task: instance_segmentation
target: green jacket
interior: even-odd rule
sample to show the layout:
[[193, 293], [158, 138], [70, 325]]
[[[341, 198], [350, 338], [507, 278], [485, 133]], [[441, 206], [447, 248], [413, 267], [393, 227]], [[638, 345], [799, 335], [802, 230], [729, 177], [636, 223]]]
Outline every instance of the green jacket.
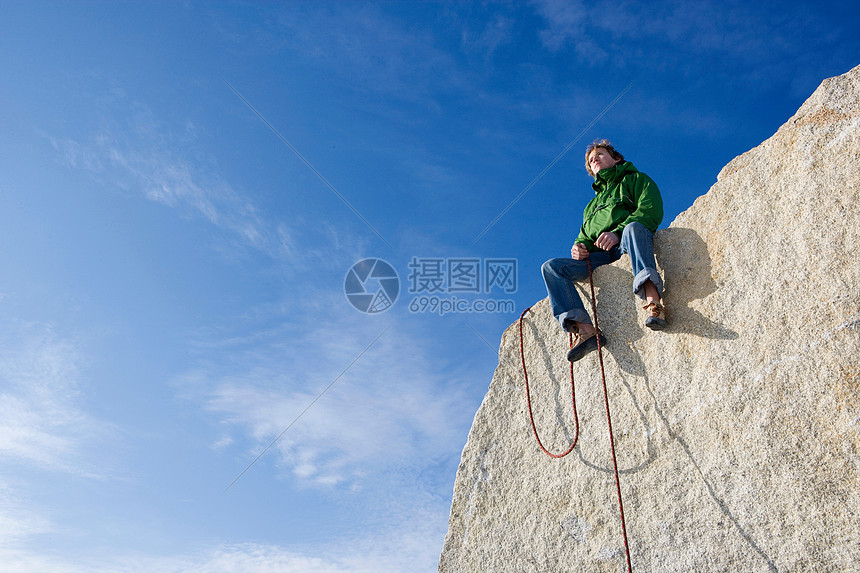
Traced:
[[651, 178], [636, 169], [632, 163], [626, 161], [598, 172], [592, 185], [596, 195], [585, 208], [583, 216], [583, 223], [575, 243], [584, 244], [589, 251], [598, 251], [594, 243], [603, 231], [612, 231], [620, 237], [625, 226], [633, 222], [639, 222], [652, 232], [656, 231], [663, 218], [663, 205], [659, 189]]

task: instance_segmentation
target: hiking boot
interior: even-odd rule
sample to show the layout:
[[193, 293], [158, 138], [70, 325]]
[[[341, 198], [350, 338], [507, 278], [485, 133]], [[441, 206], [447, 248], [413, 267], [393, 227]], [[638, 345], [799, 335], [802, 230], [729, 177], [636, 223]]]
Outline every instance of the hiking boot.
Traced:
[[579, 360], [589, 353], [598, 348], [598, 338], [601, 346], [606, 346], [606, 337], [601, 333], [584, 333], [578, 332], [574, 334], [574, 344], [567, 354], [567, 358], [571, 363]]
[[642, 307], [646, 312], [645, 326], [653, 330], [664, 330], [667, 326], [667, 322], [665, 318], [665, 309], [659, 302], [649, 302]]

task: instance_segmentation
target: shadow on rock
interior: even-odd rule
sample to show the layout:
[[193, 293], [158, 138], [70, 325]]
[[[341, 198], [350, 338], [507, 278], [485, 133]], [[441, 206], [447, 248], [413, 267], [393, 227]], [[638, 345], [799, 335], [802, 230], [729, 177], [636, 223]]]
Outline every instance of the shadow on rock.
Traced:
[[669, 228], [660, 230], [655, 235], [654, 243], [656, 259], [662, 268], [665, 284], [665, 302], [669, 324], [668, 333], [683, 333], [711, 339], [737, 339], [738, 334], [690, 307], [691, 302], [702, 299], [718, 291], [718, 286], [712, 277], [712, 262], [705, 243], [695, 230], [686, 228]]
[[608, 264], [596, 270], [595, 276], [602, 286], [597, 298], [597, 310], [600, 328], [609, 338], [606, 349], [615, 359], [621, 370], [635, 376], [642, 376], [646, 375], [644, 363], [632, 347], [633, 343], [644, 336], [644, 332], [640, 325], [638, 300], [632, 293], [632, 273]]

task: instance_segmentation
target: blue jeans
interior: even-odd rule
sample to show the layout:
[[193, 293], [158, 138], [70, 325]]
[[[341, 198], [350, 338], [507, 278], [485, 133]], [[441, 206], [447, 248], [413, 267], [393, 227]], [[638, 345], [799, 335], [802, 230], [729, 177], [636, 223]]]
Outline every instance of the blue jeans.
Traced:
[[[565, 331], [575, 331], [575, 322], [591, 324], [591, 320], [573, 283], [588, 277], [588, 265], [586, 261], [567, 258], [555, 258], [545, 262], [542, 266], [542, 272], [546, 285], [553, 314]], [[592, 269], [617, 261], [625, 253], [630, 256], [634, 276], [633, 291], [639, 298], [645, 299], [643, 285], [649, 280], [654, 284], [661, 298], [663, 294], [663, 282], [657, 270], [653, 252], [653, 234], [640, 223], [634, 222], [624, 228], [620, 243], [608, 251], [600, 251], [588, 253]]]

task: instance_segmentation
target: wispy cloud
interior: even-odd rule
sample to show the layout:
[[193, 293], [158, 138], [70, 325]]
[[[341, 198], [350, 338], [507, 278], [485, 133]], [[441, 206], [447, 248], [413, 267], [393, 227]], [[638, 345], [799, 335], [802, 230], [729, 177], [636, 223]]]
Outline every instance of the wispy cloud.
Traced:
[[56, 557], [0, 547], [0, 558], [5, 573], [29, 573], [35, 571], [42, 573], [148, 573], [155, 570], [164, 573], [232, 573], [238, 571], [253, 571], [257, 573], [391, 573], [408, 573], [434, 570], [437, 563], [444, 531], [433, 530], [420, 522], [428, 516], [418, 507], [409, 522], [398, 522], [378, 534], [351, 540], [336, 546], [323, 546], [316, 551], [298, 549], [270, 544], [252, 543], [221, 545], [177, 555], [101, 552], [97, 555], [76, 559], [69, 557]]
[[795, 39], [804, 36], [811, 42], [833, 42], [832, 34], [813, 10], [802, 4], [782, 6], [777, 12], [765, 4], [695, 1], [682, 4], [619, 1], [609, 11], [599, 4], [566, 0], [533, 0], [532, 4], [545, 25], [539, 36], [545, 47], [553, 52], [571, 48], [581, 62], [592, 67], [600, 67], [610, 63], [620, 69], [645, 66], [656, 73], [671, 69], [675, 74], [697, 71], [708, 61], [721, 61], [710, 72], [724, 74], [730, 81], [754, 84], [766, 78], [793, 77], [797, 71], [797, 62], [804, 60], [809, 48]]
[[[204, 408], [230, 425], [230, 433], [213, 439], [221, 451], [241, 445], [247, 449], [241, 457], [246, 465], [283, 432], [267, 456], [300, 481], [322, 485], [344, 484], [360, 488], [365, 477], [375, 474], [381, 467], [402, 464], [407, 467], [421, 457], [456, 451], [469, 416], [462, 401], [465, 385], [433, 373], [419, 349], [421, 344], [405, 335], [392, 323], [372, 347], [367, 346], [385, 327], [362, 326], [349, 321], [308, 323], [297, 334], [293, 329], [254, 336], [254, 347], [241, 351], [242, 340], [234, 340], [219, 351], [229, 354], [232, 373], [215, 364], [185, 374], [179, 382], [180, 388], [213, 389], [193, 399], [202, 400]], [[313, 402], [312, 406], [287, 433], [282, 431]], [[316, 399], [354, 361], [325, 395]]]
[[0, 342], [0, 455], [7, 460], [46, 469], [86, 475], [98, 475], [94, 465], [84, 459], [84, 452], [95, 442], [112, 433], [109, 425], [87, 414], [80, 401], [80, 367], [81, 357], [73, 342], [57, 337], [48, 326], [31, 324], [5, 331]]
[[356, 569], [341, 565], [330, 557], [316, 558], [275, 546], [252, 544], [244, 544], [212, 548], [198, 554], [167, 556], [132, 554], [106, 554], [83, 559], [66, 558], [32, 554], [25, 551], [5, 550], [0, 548], [4, 571], [10, 573], [29, 573], [35, 571], [42, 573], [142, 573], [156, 571], [167, 573], [225, 573], [239, 571], [252, 571], [260, 573], [271, 573], [287, 571], [294, 573], [371, 573], [371, 569]]
[[[48, 531], [51, 527], [49, 521], [29, 508], [25, 502], [18, 497], [13, 488], [4, 482], [0, 482], [0, 549], [4, 546], [9, 547], [28, 537]], [[4, 561], [0, 556], [0, 561]]]
[[103, 118], [104, 128], [89, 134], [74, 138], [49, 136], [59, 162], [70, 168], [86, 171], [107, 185], [140, 194], [147, 199], [178, 210], [184, 216], [200, 217], [231, 235], [239, 245], [262, 251], [280, 260], [300, 256], [300, 250], [295, 248], [293, 234], [285, 222], [266, 220], [252, 201], [224, 179], [211, 165], [215, 160], [198, 157], [188, 150], [196, 135], [195, 126], [189, 122], [177, 129], [168, 127], [144, 103], [124, 101], [121, 97], [119, 103], [114, 102], [113, 118]]
[[[231, 49], [244, 54], [293, 53], [301, 60], [325, 70], [329, 81], [350, 94], [369, 96], [375, 103], [378, 113], [396, 114], [395, 108], [404, 103], [421, 106], [425, 112], [438, 107], [440, 94], [473, 89], [474, 72], [463, 66], [442, 43], [451, 40], [465, 50], [478, 53], [482, 58], [504, 44], [512, 22], [503, 14], [498, 14], [484, 24], [475, 25], [476, 20], [466, 19], [442, 6], [426, 5], [417, 9], [435, 13], [450, 36], [442, 40], [431, 27], [415, 25], [414, 14], [389, 6], [371, 3], [308, 3], [287, 6], [271, 5], [260, 9], [261, 17], [254, 22], [241, 21], [242, 28], [228, 15], [213, 15], [212, 23]], [[412, 112], [397, 117], [410, 123], [421, 123], [421, 114]]]
[[46, 474], [106, 481], [112, 477], [111, 455], [103, 453], [116, 447], [119, 430], [114, 426], [87, 413], [82, 370], [85, 360], [75, 341], [56, 334], [50, 325], [6, 320], [0, 333], [0, 457], [3, 469], [0, 481], [0, 559], [4, 571], [69, 571], [68, 563], [54, 565], [51, 560], [29, 552], [26, 548], [35, 537], [56, 530], [49, 511], [31, 499], [38, 493], [32, 488], [37, 475]]
[[227, 84], [241, 100], [287, 147], [319, 178], [371, 231], [380, 239], [393, 250], [393, 248], [388, 242], [373, 226], [323, 175], [285, 138], [278, 131], [238, 90], [227, 82]]
[[538, 12], [545, 20], [548, 26], [540, 32], [540, 37], [545, 47], [553, 51], [558, 51], [569, 43], [573, 43], [576, 53], [582, 58], [592, 57], [597, 60], [606, 61], [607, 53], [588, 33], [591, 12], [587, 3], [580, 0], [575, 0], [571, 2], [558, 2], [550, 0], [534, 2]]

